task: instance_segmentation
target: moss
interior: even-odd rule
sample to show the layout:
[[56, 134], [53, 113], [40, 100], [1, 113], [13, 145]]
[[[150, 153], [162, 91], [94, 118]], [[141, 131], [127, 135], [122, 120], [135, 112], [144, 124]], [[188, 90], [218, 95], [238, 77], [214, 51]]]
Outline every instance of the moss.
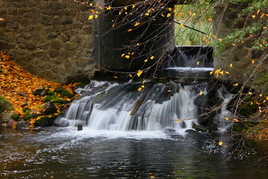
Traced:
[[18, 114], [12, 114], [11, 117], [13, 120], [18, 121], [20, 119], [20, 115]]
[[70, 92], [67, 90], [63, 90], [61, 93], [61, 97], [64, 98], [65, 97], [72, 98], [74, 95]]
[[30, 108], [26, 107], [27, 108], [23, 108], [23, 112], [27, 112], [30, 111]]
[[56, 94], [52, 91], [48, 91], [47, 94], [47, 95], [51, 96]]
[[58, 103], [63, 104], [64, 102], [64, 100], [57, 98], [53, 98], [53, 100], [52, 98], [50, 102], [54, 103]]
[[10, 110], [11, 108], [11, 106], [9, 102], [2, 96], [0, 96], [0, 113], [4, 112], [6, 110]]
[[45, 116], [40, 118], [36, 121], [35, 122], [35, 126], [43, 126], [41, 127], [46, 126], [47, 126], [51, 123], [49, 122], [50, 118]]
[[61, 86], [60, 86], [56, 87], [57, 88], [53, 91], [56, 93], [60, 93], [65, 90], [65, 88]]
[[27, 121], [31, 119], [32, 117], [32, 113], [31, 115], [30, 111], [27, 111], [24, 115], [24, 119]]
[[56, 99], [56, 96], [54, 95], [49, 95], [51, 96], [46, 96], [43, 101], [44, 102], [50, 102], [54, 99]]

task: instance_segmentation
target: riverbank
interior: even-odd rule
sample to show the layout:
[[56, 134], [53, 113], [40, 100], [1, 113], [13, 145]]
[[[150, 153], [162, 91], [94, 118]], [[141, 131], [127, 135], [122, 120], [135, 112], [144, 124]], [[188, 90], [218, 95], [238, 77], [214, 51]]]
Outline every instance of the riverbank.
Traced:
[[60, 85], [59, 83], [48, 81], [39, 77], [33, 75], [28, 72], [14, 62], [9, 55], [4, 52], [0, 51], [0, 97], [1, 95], [0, 103], [2, 111], [0, 111], [0, 122], [4, 126], [14, 127], [14, 128], [18, 127], [18, 122], [25, 127], [29, 126], [33, 127], [38, 125], [41, 126], [46, 126], [62, 112], [72, 100], [77, 98], [78, 94], [74, 94], [75, 84], [64, 85]]

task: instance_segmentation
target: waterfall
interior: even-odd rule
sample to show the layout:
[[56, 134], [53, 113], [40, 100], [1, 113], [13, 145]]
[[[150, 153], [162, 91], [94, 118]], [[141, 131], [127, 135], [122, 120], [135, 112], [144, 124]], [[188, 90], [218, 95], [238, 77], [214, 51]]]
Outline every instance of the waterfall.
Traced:
[[[90, 130], [136, 131], [163, 131], [172, 132], [185, 131], [192, 128], [198, 124], [203, 125], [213, 125], [217, 123], [217, 128], [223, 130], [227, 127], [225, 120], [233, 115], [227, 109], [227, 105], [230, 101], [232, 97], [223, 87], [216, 85], [210, 85], [206, 82], [202, 82], [189, 85], [183, 85], [179, 83], [171, 81], [166, 83], [160, 83], [148, 82], [144, 83], [138, 82], [129, 82], [121, 84], [116, 83], [112, 84], [108, 82], [99, 82], [94, 80], [84, 88], [77, 91], [81, 94], [81, 98], [73, 102], [63, 117], [56, 119], [55, 124], [62, 126], [82, 126]], [[168, 54], [169, 59], [163, 66], [168, 73], [165, 77], [177, 78], [179, 76], [170, 72], [178, 71], [184, 75], [193, 72], [195, 77], [200, 78], [213, 70], [212, 51], [211, 47], [189, 47], [180, 48], [176, 47], [174, 54]], [[219, 98], [222, 102], [219, 107], [221, 112], [214, 116], [212, 111]], [[209, 86], [215, 86], [208, 91]], [[210, 97], [215, 99], [209, 100]], [[205, 115], [210, 113], [212, 115]]]
[[191, 121], [195, 121], [197, 118], [197, 108], [193, 100], [198, 96], [199, 91], [204, 91], [206, 87], [207, 83], [201, 83], [193, 85], [184, 85], [184, 86], [171, 82], [163, 84], [164, 83], [145, 83], [142, 91], [136, 90], [143, 84], [136, 82], [127, 82], [129, 83], [112, 85], [104, 90], [88, 96], [84, 96], [71, 104], [64, 117], [57, 119], [56, 124], [63, 126], [75, 126], [79, 124], [93, 130], [117, 130], [121, 131], [136, 130], [154, 131], [163, 130], [171, 128], [176, 130], [192, 128]]

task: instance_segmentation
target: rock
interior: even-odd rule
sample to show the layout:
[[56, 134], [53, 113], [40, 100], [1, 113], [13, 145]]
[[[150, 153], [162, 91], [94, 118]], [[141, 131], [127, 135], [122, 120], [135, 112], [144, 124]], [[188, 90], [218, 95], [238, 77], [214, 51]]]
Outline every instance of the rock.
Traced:
[[9, 112], [11, 113], [3, 113], [2, 116], [2, 122], [6, 123], [10, 121], [11, 119], [12, 121], [12, 117], [11, 116], [17, 113], [13, 112]]
[[65, 43], [65, 46], [66, 50], [72, 50], [77, 48], [78, 47], [78, 43], [68, 41], [68, 42]]
[[57, 112], [57, 108], [56, 107], [53, 103], [49, 102], [47, 102], [46, 104], [45, 102], [44, 109], [45, 109], [44, 114], [48, 115], [49, 114], [53, 114]]
[[24, 97], [27, 97], [27, 94], [24, 92], [18, 92], [17, 94]]
[[19, 121], [19, 122], [15, 124], [17, 130], [18, 129], [29, 129], [30, 123], [25, 121]]
[[65, 90], [65, 88], [61, 86], [60, 86], [56, 87], [57, 88], [53, 91], [56, 93], [60, 93]]
[[195, 123], [196, 122], [191, 123], [194, 125], [192, 125], [195, 130], [198, 131], [204, 132], [208, 132], [208, 129]]
[[15, 121], [12, 119], [8, 121], [7, 127], [14, 127], [16, 125], [16, 121]]
[[43, 86], [41, 86], [37, 88], [33, 93], [35, 96], [38, 95], [42, 96], [41, 95], [41, 94], [44, 90], [45, 92], [45, 87]]
[[46, 117], [42, 117], [35, 122], [35, 126], [41, 126], [42, 127], [51, 125], [50, 124], [50, 118]]
[[77, 125], [77, 130], [80, 131], [83, 129], [83, 126], [80, 124]]
[[209, 106], [213, 107], [214, 106], [220, 106], [223, 102], [224, 100], [222, 98], [218, 97], [216, 97], [208, 99], [208, 102]]
[[61, 93], [61, 97], [64, 98], [65, 97], [72, 98], [74, 95], [70, 92], [67, 90], [63, 90]]
[[182, 128], [186, 128], [186, 124], [185, 121], [182, 121], [180, 124], [180, 125]]

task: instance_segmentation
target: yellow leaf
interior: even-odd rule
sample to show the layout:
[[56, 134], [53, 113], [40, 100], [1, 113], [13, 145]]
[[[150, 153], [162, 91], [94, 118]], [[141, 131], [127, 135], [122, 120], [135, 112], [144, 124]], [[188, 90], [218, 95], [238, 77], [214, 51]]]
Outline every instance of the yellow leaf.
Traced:
[[232, 62], [229, 66], [232, 68], [233, 66]]
[[174, 121], [178, 122], [181, 122], [181, 119], [177, 119]]
[[149, 60], [147, 59], [143, 61], [145, 62], [145, 63]]
[[95, 16], [91, 15], [88, 17], [88, 20], [92, 20], [94, 17]]
[[226, 120], [229, 120], [229, 118], [227, 117], [223, 118]]
[[142, 70], [138, 70], [137, 75], [139, 78], [143, 72]]
[[223, 142], [221, 141], [217, 144], [220, 146], [224, 145], [223, 144]]
[[201, 97], [203, 95], [203, 91], [200, 91], [199, 94]]
[[236, 119], [233, 119], [234, 122], [238, 122], [239, 120], [235, 118]]
[[130, 57], [130, 55], [125, 55], [124, 57], [127, 59], [131, 58]]
[[222, 39], [218, 39], [218, 41], [222, 41]]
[[144, 89], [140, 87], [139, 86], [138, 91], [142, 91]]
[[238, 86], [238, 83], [236, 83], [232, 86]]
[[95, 18], [98, 18], [98, 15], [96, 13]]
[[256, 16], [257, 15], [252, 15], [252, 18], [255, 18]]
[[149, 16], [149, 13], [145, 13], [145, 16]]
[[169, 92], [169, 93], [173, 91], [171, 90], [166, 91]]
[[139, 26], [140, 24], [140, 22], [137, 22], [133, 25], [135, 26]]
[[122, 54], [121, 57], [122, 57], [126, 54]]
[[151, 60], [154, 59], [154, 56], [151, 56], [150, 58]]
[[184, 24], [181, 23], [180, 26], [182, 28], [186, 27], [184, 25]]
[[128, 32], [134, 31], [133, 30], [133, 29], [129, 29]]
[[171, 13], [169, 13], [168, 12], [167, 17], [170, 17], [171, 15]]
[[112, 8], [113, 7], [110, 6], [106, 7], [106, 10], [111, 10]]
[[253, 65], [255, 62], [256, 61], [252, 59], [251, 61]]
[[119, 78], [116, 76], [114, 76], [114, 78]]

